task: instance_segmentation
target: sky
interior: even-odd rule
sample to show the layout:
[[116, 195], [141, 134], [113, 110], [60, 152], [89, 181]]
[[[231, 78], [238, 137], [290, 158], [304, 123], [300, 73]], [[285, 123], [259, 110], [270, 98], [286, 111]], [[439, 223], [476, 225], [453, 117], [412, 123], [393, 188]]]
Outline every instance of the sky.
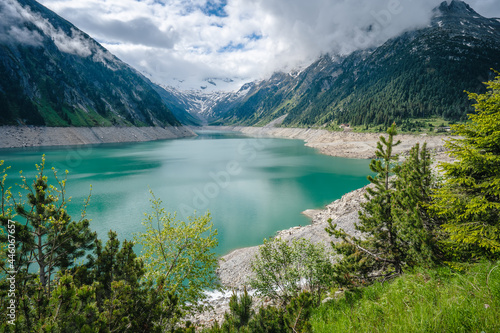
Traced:
[[[441, 0], [211, 0], [37, 0], [44, 5], [72, 23], [95, 39], [115, 55], [149, 77], [155, 82], [183, 89], [199, 89], [203, 86], [210, 90], [237, 90], [243, 83], [266, 78], [278, 70], [291, 71], [303, 68], [325, 53], [348, 54], [355, 50], [379, 45], [404, 31], [427, 25], [430, 20], [432, 9], [440, 4]], [[468, 0], [469, 5], [484, 17], [500, 17], [500, 0]]]

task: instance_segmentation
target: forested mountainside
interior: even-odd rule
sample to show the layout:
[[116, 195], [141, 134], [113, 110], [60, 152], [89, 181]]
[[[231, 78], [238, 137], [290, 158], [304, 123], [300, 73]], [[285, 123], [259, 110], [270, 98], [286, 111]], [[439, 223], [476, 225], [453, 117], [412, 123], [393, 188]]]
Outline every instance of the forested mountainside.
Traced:
[[32, 125], [65, 126], [158, 125], [181, 125], [165, 105], [157, 92], [152, 88], [149, 80], [113, 55], [86, 34], [67, 21], [33, 0], [5, 0], [0, 3], [0, 125], [14, 125], [23, 124]]
[[356, 125], [388, 125], [395, 121], [400, 124], [404, 119], [437, 116], [450, 120], [460, 120], [473, 110], [464, 90], [472, 92], [485, 92], [483, 83], [495, 75], [491, 68], [500, 70], [500, 20], [484, 18], [462, 1], [444, 2], [434, 10], [430, 26], [406, 32], [374, 49], [357, 51], [345, 57], [325, 55], [301, 72], [293, 73], [276, 73], [268, 80], [243, 86], [244, 94], [239, 93], [220, 101], [212, 108], [212, 113], [219, 115], [220, 120], [215, 123], [253, 125], [263, 125], [276, 118], [288, 114], [282, 124], [289, 126], [306, 126], [321, 125], [334, 121]]

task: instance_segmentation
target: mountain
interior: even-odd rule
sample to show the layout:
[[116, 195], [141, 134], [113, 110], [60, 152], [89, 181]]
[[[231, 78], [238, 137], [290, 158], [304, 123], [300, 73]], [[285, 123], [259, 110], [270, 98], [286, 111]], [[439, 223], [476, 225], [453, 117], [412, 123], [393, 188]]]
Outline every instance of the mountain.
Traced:
[[484, 18], [462, 1], [444, 2], [434, 10], [430, 24], [426, 27], [404, 33], [375, 48], [357, 51], [347, 56], [324, 55], [304, 70], [294, 73], [275, 73], [270, 79], [244, 86], [241, 91], [218, 102], [210, 111], [219, 117], [217, 124], [263, 125], [284, 115], [283, 126], [304, 126], [323, 125], [334, 121], [356, 125], [388, 125], [394, 121], [401, 123], [404, 119], [437, 116], [450, 120], [464, 119], [473, 109], [464, 91], [484, 92], [483, 82], [493, 77], [492, 68], [500, 70], [500, 20]]
[[0, 101], [0, 125], [16, 124], [60, 126], [160, 125], [158, 126], [181, 125], [166, 106], [148, 79], [110, 53], [98, 43], [73, 25], [34, 0], [3, 0], [0, 4]]

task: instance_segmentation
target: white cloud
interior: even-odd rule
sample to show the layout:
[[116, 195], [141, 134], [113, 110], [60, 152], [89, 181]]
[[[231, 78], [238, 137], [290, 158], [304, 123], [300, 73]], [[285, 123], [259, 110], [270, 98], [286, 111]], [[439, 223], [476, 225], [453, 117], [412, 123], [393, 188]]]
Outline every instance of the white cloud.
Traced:
[[[312, 61], [321, 54], [328, 52], [349, 53], [356, 49], [378, 45], [408, 29], [428, 24], [431, 10], [442, 1], [438, 0], [260, 0], [39, 0], [44, 4], [98, 40], [113, 53], [139, 70], [151, 74], [153, 80], [160, 83], [173, 84], [176, 79], [184, 80], [182, 86], [187, 87], [186, 81], [199, 86], [199, 80], [206, 78], [241, 78], [234, 83], [262, 78], [279, 69], [290, 69]], [[499, 7], [496, 0], [471, 0], [470, 5], [485, 16], [494, 16], [493, 8]]]

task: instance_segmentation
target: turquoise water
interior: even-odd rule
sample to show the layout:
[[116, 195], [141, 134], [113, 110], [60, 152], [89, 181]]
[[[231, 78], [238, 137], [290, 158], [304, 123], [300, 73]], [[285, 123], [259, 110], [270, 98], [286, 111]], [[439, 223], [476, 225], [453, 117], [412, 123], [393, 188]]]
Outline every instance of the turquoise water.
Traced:
[[40, 163], [42, 154], [46, 154], [47, 166], [69, 171], [67, 193], [73, 198], [68, 210], [75, 218], [79, 216], [82, 205], [92, 184], [92, 197], [87, 212], [88, 218], [92, 219], [91, 226], [103, 240], [110, 229], [117, 231], [120, 239], [132, 239], [132, 234], [143, 230], [141, 223], [145, 212], [150, 212], [149, 187], [163, 202], [168, 211], [176, 211], [179, 219], [192, 214], [195, 210], [200, 214], [210, 211], [214, 225], [218, 230], [219, 246], [216, 253], [225, 254], [235, 248], [258, 245], [263, 239], [274, 235], [276, 231], [310, 223], [308, 219], [300, 213], [307, 209], [320, 208], [350, 191], [368, 184], [365, 176], [369, 173], [368, 160], [345, 159], [321, 155], [311, 148], [305, 147], [303, 141], [269, 138], [250, 138], [239, 134], [203, 131], [195, 138], [151, 142], [55, 148], [0, 149], [0, 158], [13, 168], [9, 172], [9, 185], [19, 181], [18, 171], [23, 170], [25, 175], [32, 178], [35, 174], [35, 163]]

